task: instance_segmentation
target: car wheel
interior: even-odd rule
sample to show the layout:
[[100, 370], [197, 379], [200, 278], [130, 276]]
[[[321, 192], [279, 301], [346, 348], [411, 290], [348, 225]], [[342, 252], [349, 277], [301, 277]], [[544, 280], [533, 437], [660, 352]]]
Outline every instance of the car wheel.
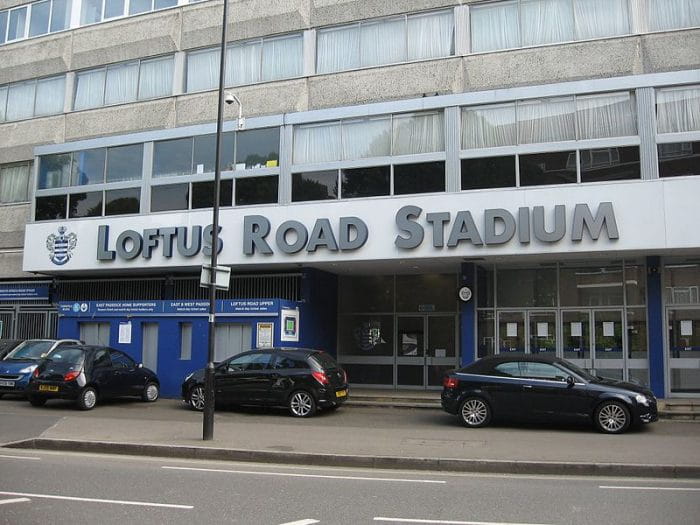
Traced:
[[629, 427], [631, 423], [631, 418], [629, 409], [623, 403], [615, 401], [607, 401], [600, 404], [597, 408], [594, 414], [594, 422], [599, 431], [610, 434], [619, 434], [625, 432]]
[[43, 406], [46, 404], [47, 400], [45, 397], [31, 396], [28, 397], [29, 402], [32, 406], [39, 407]]
[[97, 399], [97, 391], [92, 387], [86, 387], [81, 391], [77, 400], [78, 407], [82, 410], [91, 410], [96, 405]]
[[152, 382], [148, 382], [145, 387], [142, 394], [142, 400], [145, 402], [154, 402], [158, 399], [159, 395], [159, 388], [157, 384]]
[[203, 411], [205, 402], [204, 403], [205, 396], [204, 385], [196, 385], [189, 390], [187, 402], [189, 406], [194, 410], [199, 411]]
[[484, 399], [477, 397], [468, 397], [460, 404], [459, 416], [460, 420], [466, 427], [473, 428], [478, 428], [488, 425], [491, 419], [491, 410], [489, 405]]
[[314, 397], [307, 391], [300, 390], [293, 392], [289, 399], [289, 409], [291, 414], [296, 417], [309, 417], [315, 414], [316, 408], [316, 403]]

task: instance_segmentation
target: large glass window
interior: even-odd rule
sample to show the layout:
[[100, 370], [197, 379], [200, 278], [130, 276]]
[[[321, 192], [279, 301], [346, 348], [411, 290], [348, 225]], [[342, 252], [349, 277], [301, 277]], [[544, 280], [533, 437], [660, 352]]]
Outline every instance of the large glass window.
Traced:
[[35, 203], [35, 221], [66, 219], [66, 213], [67, 195], [59, 195], [57, 196], [37, 197]]
[[261, 129], [236, 132], [236, 143], [235, 166], [236, 170], [244, 169], [265, 168], [277, 167], [279, 162], [279, 128], [271, 128], [267, 129]]
[[700, 130], [700, 86], [691, 86], [689, 87], [662, 89], [658, 90], [656, 95], [657, 109], [657, 128], [659, 133], [670, 133], [696, 131]]
[[663, 144], [658, 144], [659, 177], [668, 177], [694, 175], [700, 175], [700, 140], [694, 142], [690, 142]]
[[7, 42], [26, 37], [25, 36], [26, 25], [27, 19], [27, 7], [22, 7], [9, 11]]
[[0, 11], [0, 44], [3, 44], [5, 42], [7, 29], [8, 11]]
[[109, 190], [105, 191], [105, 215], [108, 216], [114, 215], [133, 214], [139, 213], [140, 209], [140, 188], [126, 188], [128, 189]]
[[640, 166], [639, 147], [635, 146], [625, 147], [597, 148], [590, 150], [583, 150], [579, 151], [580, 161], [581, 182], [592, 182], [633, 179], [641, 179]]
[[387, 275], [366, 275], [364, 276], [340, 276], [339, 281], [339, 312], [344, 313], [362, 313], [393, 312], [394, 306], [394, 287], [393, 276]]
[[42, 1], [31, 4], [31, 15], [29, 27], [29, 35], [30, 37], [48, 33], [49, 24], [50, 8], [51, 8], [49, 0]]
[[440, 11], [436, 12], [371, 20], [344, 26], [319, 29], [317, 39], [317, 73], [327, 73], [364, 67], [449, 56], [454, 53], [454, 23], [452, 11]]
[[516, 169], [515, 156], [506, 156], [502, 157], [493, 157], [487, 158], [465, 159], [461, 160], [461, 189], [465, 190], [490, 188], [513, 187], [516, 185]]
[[30, 175], [31, 171], [31, 163], [20, 163], [22, 164], [6, 165], [0, 166], [0, 203], [5, 203], [24, 202], [28, 200]]
[[696, 0], [647, 0], [649, 27], [651, 31], [660, 31], [700, 26], [700, 6]]
[[98, 149], [86, 150], [73, 153], [71, 185], [75, 186], [91, 184], [98, 184], [104, 182], [105, 162], [106, 151], [103, 147]]
[[498, 284], [497, 307], [552, 307], [557, 305], [557, 281], [556, 268], [543, 268], [541, 269], [507, 269], [499, 270], [497, 275]]
[[189, 184], [186, 183], [182, 184], [178, 184], [154, 186], [151, 189], [151, 211], [154, 212], [180, 210], [187, 210], [189, 207]]
[[192, 165], [193, 161], [192, 157], [193, 141], [192, 137], [156, 142], [154, 146], [153, 177], [163, 177], [184, 175], [188, 175], [192, 173]]
[[542, 153], [519, 156], [520, 172], [520, 185], [525, 186], [577, 183], [576, 151], [565, 151], [563, 152]]
[[394, 165], [394, 195], [441, 192], [445, 192], [445, 166], [444, 162], [433, 162], [429, 163]]
[[40, 157], [39, 172], [38, 189], [58, 188], [68, 186], [70, 181], [71, 157], [70, 153], [47, 155]]
[[63, 104], [65, 84], [65, 75], [55, 77], [19, 82], [0, 87], [0, 122], [18, 120], [60, 113], [63, 111]]
[[458, 288], [457, 274], [426, 274], [422, 275], [397, 275], [395, 279], [396, 293], [396, 312], [416, 312], [428, 310], [439, 312], [450, 312], [458, 310], [458, 298], [454, 291]]
[[296, 173], [292, 175], [292, 202], [323, 200], [334, 199], [338, 198], [338, 170], [329, 170], [327, 171], [300, 173]]
[[673, 305], [691, 305], [700, 304], [700, 264], [689, 261], [681, 261], [679, 262], [666, 264], [664, 268], [664, 282], [666, 289], [666, 304]]
[[76, 218], [100, 216], [102, 215], [103, 192], [99, 191], [97, 192], [79, 193], [71, 194], [69, 197], [69, 218]]
[[133, 180], [138, 180], [142, 178], [143, 150], [143, 144], [130, 145], [107, 148], [107, 157], [106, 182], [113, 182]]
[[235, 205], [246, 205], [276, 203], [278, 202], [278, 176], [272, 176], [248, 177], [237, 178], [235, 182]]
[[561, 266], [560, 271], [560, 301], [562, 306], [603, 306], [624, 305], [623, 293], [624, 289], [623, 270], [621, 266], [589, 267], [573, 267]]
[[[215, 185], [214, 181], [192, 183], [192, 203], [191, 205], [192, 209], [208, 208], [212, 208], [214, 201]], [[220, 195], [219, 206], [224, 207], [232, 206], [233, 181], [232, 179], [220, 180]]]
[[355, 198], [390, 195], [390, 166], [381, 166], [376, 167], [347, 169], [341, 169], [341, 194], [342, 198]]

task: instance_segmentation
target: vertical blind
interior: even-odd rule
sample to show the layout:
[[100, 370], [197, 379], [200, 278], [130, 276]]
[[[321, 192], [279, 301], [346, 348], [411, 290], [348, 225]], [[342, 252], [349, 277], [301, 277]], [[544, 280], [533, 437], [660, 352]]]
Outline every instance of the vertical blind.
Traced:
[[653, 31], [675, 29], [700, 26], [700, 0], [647, 0], [648, 4], [648, 11], [649, 29]]
[[514, 103], [462, 108], [462, 149], [486, 148], [520, 144], [565, 141], [637, 135], [635, 99], [632, 94], [627, 92], [586, 95], [577, 96], [527, 100]]
[[657, 128], [659, 133], [666, 133], [696, 131], [700, 131], [700, 86], [692, 86], [690, 87], [663, 89], [657, 91]]

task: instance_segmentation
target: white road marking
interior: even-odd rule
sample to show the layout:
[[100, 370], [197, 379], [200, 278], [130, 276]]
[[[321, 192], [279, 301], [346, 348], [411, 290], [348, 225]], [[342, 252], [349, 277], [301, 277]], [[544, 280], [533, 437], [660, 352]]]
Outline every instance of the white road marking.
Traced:
[[88, 502], [117, 504], [137, 506], [158, 507], [171, 508], [189, 510], [193, 509], [193, 506], [146, 502], [122, 500], [116, 500], [89, 498], [75, 497], [54, 495], [27, 493], [0, 491], [0, 495], [19, 496], [34, 498], [55, 499], [62, 500]]
[[248, 471], [221, 469], [215, 469], [188, 467], [166, 466], [161, 466], [164, 469], [222, 473], [243, 474], [250, 475], [273, 476], [311, 478], [335, 479], [348, 480], [375, 481], [395, 482], [445, 484], [447, 481], [441, 480], [410, 479], [390, 478], [362, 477], [354, 476], [336, 476], [328, 475], [306, 474], [291, 473], [269, 472]]
[[374, 521], [406, 523], [432, 524], [437, 525], [547, 525], [545, 524], [520, 523], [506, 522], [492, 522], [470, 521], [433, 520], [427, 519], [396, 518], [379, 517], [374, 517]]
[[310, 519], [302, 519], [304, 520], [293, 521], [295, 522], [290, 522], [282, 524], [280, 525], [312, 525], [320, 522], [318, 520]]
[[23, 498], [25, 497], [21, 498], [17, 498], [4, 500], [0, 500], [0, 505], [14, 503], [24, 502], [28, 502], [32, 501], [28, 498]]
[[40, 458], [38, 457], [17, 456], [14, 455], [0, 455], [0, 458], [14, 459], [29, 460], [40, 460]]
[[598, 487], [601, 489], [624, 490], [647, 490], [670, 491], [700, 491], [700, 488], [680, 487], [662, 487], [640, 486], [608, 486], [602, 485]]

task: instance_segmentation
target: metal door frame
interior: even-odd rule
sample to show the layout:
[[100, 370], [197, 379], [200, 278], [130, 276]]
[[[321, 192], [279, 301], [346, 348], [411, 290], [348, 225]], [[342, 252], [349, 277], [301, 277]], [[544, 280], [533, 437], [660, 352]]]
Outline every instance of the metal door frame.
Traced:
[[673, 367], [682, 369], [687, 368], [700, 368], [700, 358], [673, 358], [671, 355], [671, 344], [669, 334], [669, 310], [695, 310], [700, 311], [700, 305], [683, 305], [673, 306], [667, 305], [664, 309], [664, 321], [665, 325], [664, 336], [665, 387], [665, 393], [667, 397], [683, 397], [700, 398], [700, 393], [675, 392], [671, 392], [671, 366], [672, 362], [681, 361], [685, 359], [695, 361], [692, 363], [682, 362], [682, 364], [692, 366], [681, 366]]

